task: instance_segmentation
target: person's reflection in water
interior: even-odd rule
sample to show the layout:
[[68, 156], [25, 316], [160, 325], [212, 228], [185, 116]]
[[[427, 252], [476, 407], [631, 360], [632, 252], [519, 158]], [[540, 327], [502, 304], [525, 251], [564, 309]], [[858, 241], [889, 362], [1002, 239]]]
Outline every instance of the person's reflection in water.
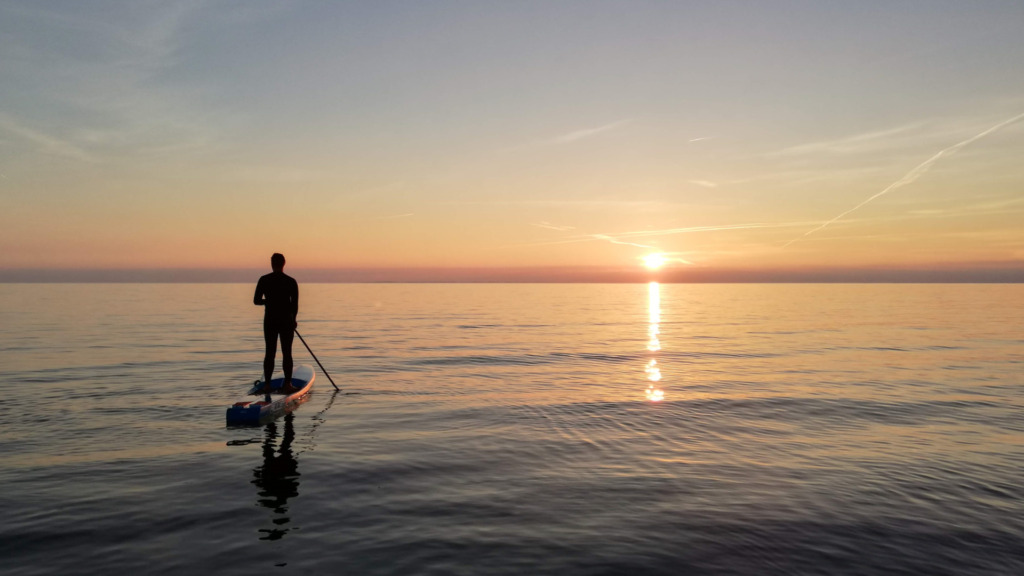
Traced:
[[291, 521], [287, 515], [289, 499], [298, 496], [299, 479], [298, 464], [292, 452], [292, 443], [294, 438], [293, 413], [287, 413], [284, 418], [284, 434], [279, 448], [275, 450], [275, 443], [277, 436], [277, 425], [273, 422], [266, 425], [266, 435], [263, 445], [263, 464], [255, 469], [253, 482], [259, 489], [257, 504], [270, 509], [276, 514], [272, 522], [280, 528], [258, 530], [262, 535], [260, 540], [277, 540], [283, 538], [290, 530], [283, 526]]

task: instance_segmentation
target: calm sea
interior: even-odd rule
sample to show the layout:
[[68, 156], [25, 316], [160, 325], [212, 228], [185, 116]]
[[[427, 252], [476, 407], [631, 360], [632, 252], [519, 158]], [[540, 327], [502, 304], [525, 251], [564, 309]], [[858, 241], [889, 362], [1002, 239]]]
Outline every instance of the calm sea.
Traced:
[[[434, 574], [438, 575], [801, 574], [1024, 575], [1024, 285], [303, 285], [299, 330], [343, 391], [336, 394], [319, 367], [314, 396], [289, 416], [258, 428], [227, 428], [223, 411], [259, 376], [262, 354], [261, 309], [251, 305], [252, 285], [0, 285], [0, 430], [0, 574]], [[297, 362], [314, 363], [296, 339]]]

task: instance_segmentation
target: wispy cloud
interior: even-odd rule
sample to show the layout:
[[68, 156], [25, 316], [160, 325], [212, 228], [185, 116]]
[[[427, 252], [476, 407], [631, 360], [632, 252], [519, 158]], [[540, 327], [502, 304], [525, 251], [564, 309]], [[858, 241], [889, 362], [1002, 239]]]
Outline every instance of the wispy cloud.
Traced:
[[0, 113], [0, 130], [7, 132], [36, 145], [39, 152], [90, 162], [96, 161], [94, 157], [82, 148], [71, 141], [53, 136], [26, 125], [5, 114]]
[[[629, 243], [627, 239], [666, 236], [684, 234], [724, 231], [762, 229], [803, 227], [820, 223], [820, 221], [801, 221], [799, 222], [773, 223], [753, 223], [728, 225], [695, 226], [664, 229], [632, 231], [609, 233], [575, 235], [561, 240], [533, 243], [530, 245], [552, 245], [588, 242], [600, 240], [616, 243]], [[652, 248], [652, 246], [637, 244], [632, 244], [639, 247]]]
[[972, 213], [998, 213], [1012, 206], [1024, 204], [1024, 197], [1013, 197], [983, 202], [979, 202], [969, 205], [946, 208], [930, 208], [910, 210], [909, 214], [913, 215], [928, 216], [937, 216], [958, 215]]
[[[532, 246], [571, 244], [601, 241], [647, 249], [656, 249], [658, 247], [633, 241], [645, 238], [653, 238], [684, 234], [692, 234], [729, 231], [785, 229], [813, 226], [821, 227], [825, 222], [819, 220], [811, 221], [804, 220], [788, 222], [762, 222], [684, 227], [584, 234], [572, 235], [559, 240], [527, 243]], [[844, 220], [844, 224], [881, 221], [892, 222], [933, 218], [945, 218], [967, 214], [1004, 214], [1009, 209], [1024, 203], [1024, 197], [1003, 197], [984, 202], [978, 202], [970, 205], [943, 209], [927, 210], [929, 209], [914, 210], [902, 215], [895, 215], [866, 219], [852, 219]], [[573, 227], [542, 226], [543, 223], [534, 225], [559, 231], [573, 231]]]
[[599, 134], [617, 129], [628, 124], [632, 120], [624, 119], [594, 128], [584, 129], [575, 131], [553, 138], [550, 142], [554, 144], [561, 144], [568, 143], [591, 137]]
[[558, 231], [570, 231], [575, 230], [575, 227], [569, 226], [561, 226], [555, 225], [545, 221], [535, 223], [532, 225], [542, 228]]
[[803, 221], [801, 222], [771, 223], [754, 223], [730, 225], [721, 225], [701, 226], [674, 228], [668, 229], [635, 231], [618, 233], [614, 236], [621, 237], [645, 237], [697, 233], [736, 230], [742, 230], [776, 228], [788, 228], [793, 227], [806, 226], [812, 222]]
[[591, 234], [592, 239], [610, 242], [611, 244], [625, 245], [648, 249], [652, 249], [655, 247], [652, 246], [641, 244], [620, 240], [615, 236], [604, 234]]
[[874, 151], [881, 147], [892, 147], [894, 143], [893, 136], [905, 134], [923, 126], [919, 121], [894, 128], [864, 133], [836, 139], [802, 144], [785, 148], [770, 154], [776, 156], [797, 156], [823, 153], [838, 154], [853, 154]]
[[1024, 118], [1024, 112], [1001, 122], [969, 138], [943, 149], [916, 166], [899, 179], [855, 206], [824, 222], [800, 236], [789, 241], [782, 247], [784, 248], [825, 228], [878, 198], [896, 189], [914, 182], [930, 169], [932, 165], [944, 156], [954, 153], [964, 147], [1007, 126]]
[[708, 140], [712, 139], [712, 137], [697, 137], [699, 138], [694, 138], [689, 140], [688, 142], [691, 143]]
[[682, 257], [684, 253], [680, 252], [667, 252], [662, 254], [664, 258], [669, 261], [680, 263], [688, 265], [692, 265], [696, 264], [692, 261]]
[[[36, 134], [22, 131], [21, 135], [67, 157], [100, 159], [107, 155], [122, 157], [127, 154], [161, 156], [169, 152], [204, 149], [215, 139], [210, 123], [200, 120], [204, 115], [193, 107], [197, 89], [183, 82], [171, 83], [154, 81], [176, 64], [181, 48], [187, 44], [187, 26], [198, 20], [205, 2], [156, 3], [144, 10], [104, 12], [89, 9], [84, 3], [60, 9], [38, 3], [11, 6], [6, 15], [19, 23], [14, 32], [0, 39], [0, 48], [5, 54], [5, 70], [9, 80], [37, 93], [43, 106], [18, 110], [19, 123]], [[57, 125], [52, 114], [41, 115], [37, 110], [57, 109], [64, 120]], [[66, 42], [47, 41], [57, 37], [67, 38]], [[65, 46], [80, 47], [74, 53]], [[41, 77], [38, 70], [45, 69], [48, 73]], [[60, 140], [53, 135], [60, 131]]]

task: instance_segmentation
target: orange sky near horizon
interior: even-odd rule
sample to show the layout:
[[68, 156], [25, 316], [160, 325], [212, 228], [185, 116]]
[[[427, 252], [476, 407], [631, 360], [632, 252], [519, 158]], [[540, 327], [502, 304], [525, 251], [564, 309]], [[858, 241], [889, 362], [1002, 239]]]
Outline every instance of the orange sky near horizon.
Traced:
[[666, 270], [792, 270], [824, 268], [1024, 268], [1024, 37], [1024, 8], [1010, 4], [948, 5], [867, 2], [855, 7], [810, 5], [782, 0], [749, 7], [574, 2], [512, 6], [408, 5], [406, 15], [384, 6], [320, 5], [252, 6], [238, 11], [214, 4], [161, 4], [138, 10], [15, 2], [0, 7], [0, 199], [0, 269], [262, 269], [272, 251], [285, 253], [294, 268], [643, 268], [645, 256], [664, 253]]

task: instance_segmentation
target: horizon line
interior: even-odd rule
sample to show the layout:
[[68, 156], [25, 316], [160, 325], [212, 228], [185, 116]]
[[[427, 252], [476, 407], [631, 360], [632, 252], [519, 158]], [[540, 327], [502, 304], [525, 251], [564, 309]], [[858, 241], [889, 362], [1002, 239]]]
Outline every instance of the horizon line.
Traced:
[[[705, 268], [677, 267], [651, 271], [635, 267], [567, 266], [499, 267], [388, 267], [293, 268], [287, 272], [302, 283], [647, 283], [651, 282], [668, 283], [1024, 283], [1024, 262], [982, 262], [899, 267], [895, 266], [811, 266], [768, 269], [760, 268]], [[260, 268], [0, 268], [0, 283], [16, 284], [31, 283], [252, 283], [269, 270]]]

